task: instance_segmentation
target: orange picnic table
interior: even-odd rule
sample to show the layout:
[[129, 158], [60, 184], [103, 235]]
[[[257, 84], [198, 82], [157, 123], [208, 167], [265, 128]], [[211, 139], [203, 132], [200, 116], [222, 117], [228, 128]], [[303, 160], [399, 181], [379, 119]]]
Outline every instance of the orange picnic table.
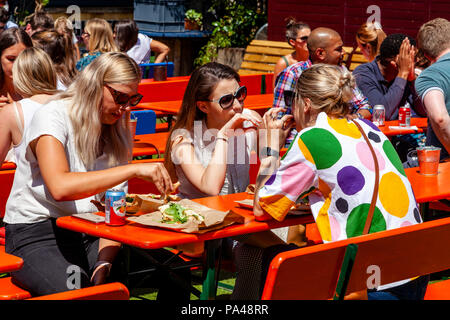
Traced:
[[429, 210], [431, 202], [450, 199], [450, 162], [439, 163], [438, 174], [434, 176], [424, 175], [419, 173], [419, 167], [407, 168], [405, 172], [411, 184], [417, 202], [420, 203], [420, 210], [423, 220], [426, 221], [430, 220], [430, 212]]
[[129, 222], [123, 226], [110, 227], [101, 222], [97, 224], [74, 217], [70, 216], [62, 217], [57, 219], [57, 226], [70, 230], [108, 239], [118, 241], [126, 245], [146, 249], [154, 249], [166, 247], [171, 247], [182, 244], [205, 241], [206, 253], [206, 277], [203, 284], [202, 299], [206, 299], [214, 297], [215, 293], [215, 251], [214, 247], [208, 245], [208, 241], [257, 232], [293, 225], [301, 224], [314, 223], [313, 215], [308, 213], [304, 215], [294, 216], [288, 216], [284, 221], [280, 222], [274, 220], [263, 222], [256, 221], [251, 209], [247, 209], [240, 206], [234, 201], [248, 199], [252, 199], [254, 196], [246, 193], [233, 194], [203, 198], [193, 200], [201, 204], [217, 210], [224, 211], [232, 210], [245, 218], [244, 224], [236, 224], [201, 234], [191, 234], [162, 229], [154, 227], [144, 226], [134, 222]]
[[[402, 135], [416, 133], [421, 133], [425, 131], [426, 131], [427, 125], [427, 118], [411, 118], [410, 125], [410, 127], [401, 128], [399, 126], [399, 122], [398, 120], [386, 121], [384, 125], [385, 126], [379, 126], [379, 129], [387, 136]], [[418, 127], [417, 128], [417, 130], [413, 128], [410, 128], [414, 126]], [[399, 127], [397, 128], [391, 128], [393, 127]]]
[[166, 142], [169, 136], [169, 132], [157, 132], [159, 133], [136, 135], [133, 148], [133, 155], [134, 157], [138, 156], [162, 154], [165, 152]]
[[[176, 115], [179, 111], [181, 107], [182, 100], [172, 100], [168, 101], [148, 102], [138, 104], [135, 108], [146, 109], [157, 111], [159, 111], [165, 114]], [[266, 109], [271, 108], [273, 101], [273, 94], [259, 94], [255, 95], [248, 95], [244, 102], [244, 107], [250, 109], [254, 110], [260, 113], [264, 113]]]
[[0, 250], [0, 273], [4, 273], [16, 271], [21, 269], [23, 265], [23, 261], [24, 260], [19, 257], [7, 253], [5, 253], [4, 248]]
[[409, 168], [405, 169], [406, 174], [412, 186], [416, 200], [418, 203], [423, 203], [450, 198], [450, 162], [442, 162], [444, 163], [439, 163], [438, 174], [434, 176], [423, 175], [419, 173], [419, 167]]

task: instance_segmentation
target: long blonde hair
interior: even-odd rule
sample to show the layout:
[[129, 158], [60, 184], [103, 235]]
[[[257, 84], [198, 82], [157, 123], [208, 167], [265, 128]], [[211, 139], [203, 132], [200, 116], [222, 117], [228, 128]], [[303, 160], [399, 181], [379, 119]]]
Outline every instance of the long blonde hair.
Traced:
[[119, 50], [114, 40], [113, 33], [112, 29], [110, 25], [106, 20], [98, 18], [95, 18], [88, 20], [84, 29], [90, 35], [89, 42], [89, 51], [92, 52], [99, 51], [103, 53], [106, 52], [118, 52]]
[[301, 120], [302, 128], [306, 125], [303, 111], [304, 107], [304, 103], [303, 99], [308, 98], [311, 100], [311, 108], [328, 114], [333, 116], [340, 117], [347, 115], [350, 111], [349, 104], [354, 94], [353, 90], [355, 86], [355, 80], [350, 71], [337, 66], [325, 64], [314, 64], [313, 66], [303, 71], [298, 80], [295, 91], [295, 107], [300, 109], [300, 116], [303, 116]]
[[386, 37], [385, 33], [377, 22], [373, 23], [365, 22], [367, 23], [362, 24], [357, 32], [356, 37], [356, 41], [363, 45], [368, 44], [370, 45], [369, 53], [372, 60], [378, 55], [381, 44]]
[[[102, 150], [107, 155], [109, 167], [126, 163], [131, 155], [132, 149], [131, 135], [124, 117], [112, 125], [105, 125], [101, 123], [104, 84], [128, 84], [141, 81], [140, 68], [126, 53], [111, 52], [102, 54], [84, 69], [66, 91], [57, 96], [56, 99], [65, 99], [69, 105], [69, 117], [73, 126], [75, 144], [80, 157], [87, 169], [92, 169], [96, 159]], [[104, 145], [102, 149], [102, 141]]]
[[47, 94], [52, 95], [58, 92], [56, 87], [57, 83], [57, 78], [55, 69], [51, 60], [47, 53], [40, 49], [33, 46], [22, 51], [18, 56], [13, 65], [13, 82], [16, 92], [25, 97], [30, 97], [39, 94]]

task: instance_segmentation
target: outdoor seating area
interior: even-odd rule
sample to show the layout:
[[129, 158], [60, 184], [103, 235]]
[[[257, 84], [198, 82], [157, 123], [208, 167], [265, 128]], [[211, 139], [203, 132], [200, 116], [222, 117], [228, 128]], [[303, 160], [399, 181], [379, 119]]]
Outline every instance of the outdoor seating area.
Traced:
[[[272, 18], [246, 41], [241, 65], [237, 69], [216, 57], [207, 62], [192, 61], [193, 71], [181, 67], [178, 37], [189, 38], [184, 29], [175, 35], [145, 31], [144, 3], [138, 19], [107, 19], [92, 17], [83, 22], [78, 39], [70, 19], [44, 11], [45, 4], [37, 0], [35, 11], [20, 25], [0, 28], [0, 132], [0, 283], [0, 300], [138, 300], [177, 305], [169, 313], [184, 316], [183, 306], [194, 300], [216, 303], [270, 305], [269, 301], [328, 300], [450, 300], [450, 255], [445, 245], [450, 239], [450, 46], [450, 21], [438, 16], [400, 32], [389, 25], [362, 17], [346, 18], [342, 30], [332, 18], [319, 18], [300, 12], [284, 19], [283, 42], [273, 35], [286, 4], [271, 4]], [[193, 46], [200, 33], [208, 45], [219, 36], [209, 30], [215, 23], [193, 32]], [[0, 25], [3, 14], [12, 19], [0, 0]], [[197, 54], [205, 55], [205, 46]]]

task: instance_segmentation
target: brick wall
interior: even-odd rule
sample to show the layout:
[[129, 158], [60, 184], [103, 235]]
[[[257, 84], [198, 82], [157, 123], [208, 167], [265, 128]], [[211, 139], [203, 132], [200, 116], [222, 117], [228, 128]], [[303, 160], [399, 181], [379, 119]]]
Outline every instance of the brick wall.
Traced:
[[307, 23], [313, 28], [321, 26], [333, 28], [340, 33], [346, 46], [351, 46], [355, 44], [355, 34], [360, 25], [366, 21], [372, 14], [366, 12], [367, 8], [372, 5], [377, 5], [380, 9], [380, 21], [384, 30], [387, 34], [396, 33], [403, 33], [415, 37], [420, 26], [425, 22], [437, 17], [442, 17], [450, 20], [450, 0], [412, 0], [408, 1], [402, 0], [328, 0], [320, 2], [316, 0], [268, 0], [268, 40], [285, 41], [285, 18], [291, 16]]

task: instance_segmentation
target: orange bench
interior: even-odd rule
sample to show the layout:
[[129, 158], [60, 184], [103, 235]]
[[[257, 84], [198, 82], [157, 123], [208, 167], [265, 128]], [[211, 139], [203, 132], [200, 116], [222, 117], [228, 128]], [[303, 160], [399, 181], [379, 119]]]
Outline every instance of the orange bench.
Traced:
[[[144, 96], [141, 102], [155, 102], [173, 100], [182, 100], [189, 80], [189, 78], [183, 79], [172, 81], [167, 81], [153, 82], [139, 83], [138, 92]], [[271, 93], [273, 74], [271, 73], [265, 73], [259, 72], [258, 74], [244, 75], [240, 75], [241, 84], [246, 86], [249, 95]]]
[[[348, 293], [364, 290], [370, 285], [376, 284], [378, 278], [380, 285], [450, 269], [450, 254], [445, 244], [450, 242], [450, 218], [444, 218], [419, 224], [324, 244], [299, 249], [279, 254], [272, 260], [262, 296], [262, 300], [289, 300], [306, 299], [310, 300], [341, 299]], [[450, 279], [429, 285], [425, 296], [426, 300], [444, 300], [450, 298]]]
[[118, 282], [116, 282], [75, 290], [71, 290], [54, 294], [35, 297], [32, 297], [30, 293], [12, 283], [11, 277], [0, 278], [0, 300], [22, 300], [26, 299], [35, 300], [129, 300], [129, 292], [126, 286]]
[[30, 300], [129, 300], [129, 291], [126, 286], [118, 282], [115, 282], [106, 284], [89, 287], [76, 290], [72, 290], [54, 294], [36, 297], [29, 299]]

